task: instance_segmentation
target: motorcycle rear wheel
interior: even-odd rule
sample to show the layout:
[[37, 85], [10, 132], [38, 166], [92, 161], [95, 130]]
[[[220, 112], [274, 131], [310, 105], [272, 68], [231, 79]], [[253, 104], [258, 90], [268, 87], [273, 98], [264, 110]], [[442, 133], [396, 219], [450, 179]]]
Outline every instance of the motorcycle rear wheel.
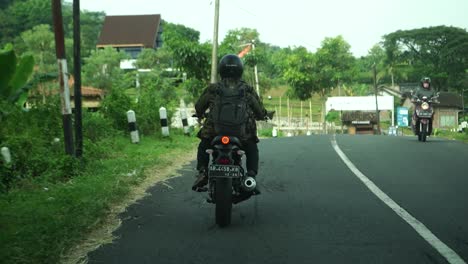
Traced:
[[232, 200], [232, 178], [219, 178], [215, 180], [215, 199], [216, 207], [215, 211], [216, 223], [219, 227], [225, 227], [231, 224]]

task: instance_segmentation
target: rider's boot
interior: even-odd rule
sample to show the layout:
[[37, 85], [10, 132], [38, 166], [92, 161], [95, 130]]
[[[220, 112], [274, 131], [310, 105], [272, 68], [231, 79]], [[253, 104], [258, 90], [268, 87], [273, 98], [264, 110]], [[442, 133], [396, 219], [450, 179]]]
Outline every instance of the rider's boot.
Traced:
[[206, 186], [208, 182], [207, 171], [204, 167], [202, 170], [201, 168], [196, 176], [196, 178], [197, 178], [192, 186], [192, 190], [194, 191], [203, 192], [201, 191], [206, 191], [206, 189], [205, 184]]

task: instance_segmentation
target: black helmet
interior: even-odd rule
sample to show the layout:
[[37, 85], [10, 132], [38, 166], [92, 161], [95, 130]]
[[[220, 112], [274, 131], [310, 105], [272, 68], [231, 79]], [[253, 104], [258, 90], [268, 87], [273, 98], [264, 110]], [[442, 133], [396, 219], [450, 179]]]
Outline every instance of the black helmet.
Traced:
[[232, 54], [227, 54], [229, 55], [226, 55], [220, 60], [218, 68], [219, 69], [219, 73], [222, 79], [228, 78], [239, 79], [240, 79], [243, 73], [243, 64], [240, 58], [236, 55]]
[[424, 88], [423, 83], [427, 83], [429, 84], [428, 88], [430, 88], [431, 84], [431, 79], [428, 77], [423, 77], [420, 82], [422, 88], [423, 86]]

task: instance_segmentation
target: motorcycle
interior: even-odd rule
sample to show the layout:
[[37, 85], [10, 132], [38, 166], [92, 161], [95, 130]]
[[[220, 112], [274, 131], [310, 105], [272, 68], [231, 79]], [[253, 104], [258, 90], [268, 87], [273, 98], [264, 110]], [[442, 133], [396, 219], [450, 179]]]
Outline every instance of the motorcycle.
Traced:
[[205, 151], [210, 155], [210, 163], [208, 167], [208, 190], [209, 198], [207, 201], [216, 205], [215, 212], [216, 222], [218, 226], [223, 227], [228, 226], [231, 222], [231, 217], [232, 205], [248, 199], [252, 196], [256, 194], [255, 190], [256, 182], [254, 178], [247, 176], [242, 166], [242, 159], [245, 153], [242, 149], [242, 145], [239, 139], [232, 136], [216, 136], [211, 143], [212, 148]]
[[418, 141], [426, 142], [427, 138], [432, 132], [432, 128], [428, 128], [432, 124], [434, 113], [433, 103], [438, 103], [437, 98], [440, 96], [438, 92], [437, 95], [431, 98], [424, 96], [413, 101], [415, 104], [415, 116], [413, 116], [413, 128], [419, 133], [416, 133], [418, 137]]
[[[230, 135], [218, 135], [211, 140], [211, 148], [207, 149], [206, 153], [210, 155], [210, 161], [205, 175], [208, 179], [208, 187], [199, 188], [197, 191], [202, 192], [208, 192], [209, 197], [206, 202], [215, 204], [215, 214], [216, 224], [221, 227], [225, 227], [231, 224], [232, 205], [239, 203], [248, 199], [252, 196], [261, 193], [256, 189], [257, 183], [254, 177], [248, 176], [242, 165], [242, 161], [245, 155], [240, 138]], [[272, 120], [275, 111], [267, 112], [266, 120]], [[202, 125], [202, 120], [205, 116], [198, 117], [196, 114], [191, 117], [196, 117], [200, 125]]]

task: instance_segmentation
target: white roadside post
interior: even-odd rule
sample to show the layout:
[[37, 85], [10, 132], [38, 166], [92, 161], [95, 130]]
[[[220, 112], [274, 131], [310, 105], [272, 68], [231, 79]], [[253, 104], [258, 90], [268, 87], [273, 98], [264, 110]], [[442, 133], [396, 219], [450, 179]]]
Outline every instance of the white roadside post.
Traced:
[[139, 143], [139, 134], [136, 125], [136, 116], [134, 111], [132, 110], [128, 110], [127, 113], [128, 125], [131, 137], [132, 144], [133, 143]]
[[187, 117], [187, 112], [185, 107], [184, 107], [180, 109], [182, 122], [184, 133], [185, 135], [189, 135], [190, 134], [188, 122]]
[[272, 135], [273, 137], [277, 137], [278, 135], [278, 133], [276, 127], [273, 127], [272, 131]]
[[5, 147], [2, 147], [1, 149], [1, 153], [6, 164], [9, 165], [7, 164], [11, 163], [11, 154], [9, 148]]
[[167, 112], [166, 108], [162, 107], [159, 110], [162, 135], [165, 137], [169, 136], [169, 130], [167, 118]]

